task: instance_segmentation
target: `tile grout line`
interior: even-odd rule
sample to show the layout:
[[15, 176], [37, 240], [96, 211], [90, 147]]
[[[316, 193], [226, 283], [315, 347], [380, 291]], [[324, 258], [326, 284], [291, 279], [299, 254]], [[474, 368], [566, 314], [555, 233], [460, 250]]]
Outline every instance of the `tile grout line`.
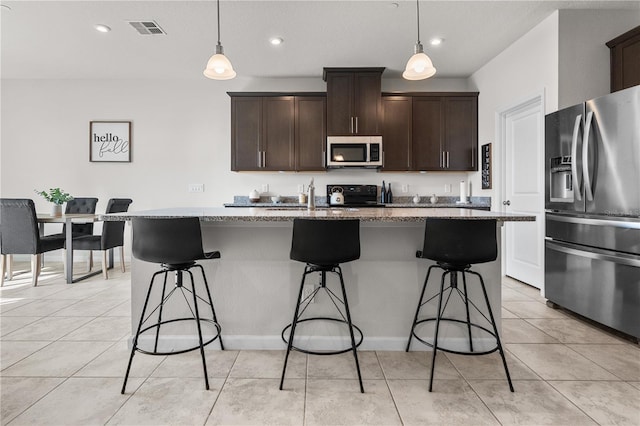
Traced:
[[404, 425], [405, 423], [403, 419], [399, 409], [397, 405], [396, 399], [390, 387], [386, 374], [378, 356], [378, 351], [374, 351], [375, 356], [383, 375], [384, 381], [386, 385], [394, 405], [397, 414], [401, 424]]
[[[216, 404], [227, 384], [228, 379], [230, 378], [230, 374], [232, 370], [235, 365], [240, 354], [240, 350], [238, 350], [235, 358], [227, 373], [223, 383], [212, 405], [210, 410], [205, 419], [204, 424], [205, 426], [208, 421], [216, 405]], [[159, 367], [160, 363], [158, 366]]]

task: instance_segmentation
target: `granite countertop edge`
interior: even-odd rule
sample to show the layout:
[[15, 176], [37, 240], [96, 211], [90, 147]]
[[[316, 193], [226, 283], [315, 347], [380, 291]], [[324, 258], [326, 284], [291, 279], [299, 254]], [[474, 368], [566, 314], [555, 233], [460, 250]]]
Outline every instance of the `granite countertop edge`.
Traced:
[[103, 214], [99, 216], [100, 220], [109, 221], [126, 221], [137, 217], [152, 218], [200, 217], [204, 222], [289, 222], [296, 218], [306, 218], [328, 220], [351, 219], [358, 219], [364, 222], [415, 222], [422, 221], [430, 217], [448, 219], [496, 220], [500, 222], [513, 221], [535, 221], [535, 216], [522, 215], [461, 208], [406, 208], [396, 209], [382, 208], [348, 209], [343, 208], [335, 209], [328, 208], [309, 211], [305, 208], [292, 209], [286, 208], [264, 208], [230, 209], [222, 207], [215, 208], [174, 208], [110, 214]]

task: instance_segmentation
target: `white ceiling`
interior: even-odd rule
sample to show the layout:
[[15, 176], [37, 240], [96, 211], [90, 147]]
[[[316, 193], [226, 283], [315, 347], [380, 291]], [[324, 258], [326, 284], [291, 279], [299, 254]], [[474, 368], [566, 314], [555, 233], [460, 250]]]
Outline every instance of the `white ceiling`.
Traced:
[[[184, 1], [17, 1], [1, 0], [1, 16], [1, 78], [58, 78], [63, 79], [108, 78], [203, 78], [202, 71], [216, 44], [216, 5], [214, 0]], [[250, 77], [320, 77], [323, 67], [381, 66], [386, 68], [385, 77], [398, 77], [412, 53], [416, 38], [416, 2], [411, 0], [344, 1], [251, 1], [221, 1], [221, 42], [238, 75]], [[420, 5], [421, 39], [437, 70], [437, 77], [467, 77], [557, 9], [627, 9], [640, 16], [640, 1], [439, 1], [421, 0]], [[129, 25], [128, 20], [155, 20], [168, 34], [160, 36], [141, 36]], [[112, 32], [105, 34], [96, 32], [92, 26], [99, 23], [111, 26]], [[440, 47], [431, 47], [427, 41], [436, 35], [446, 40]], [[285, 38], [280, 47], [272, 47], [267, 40], [273, 36]]]

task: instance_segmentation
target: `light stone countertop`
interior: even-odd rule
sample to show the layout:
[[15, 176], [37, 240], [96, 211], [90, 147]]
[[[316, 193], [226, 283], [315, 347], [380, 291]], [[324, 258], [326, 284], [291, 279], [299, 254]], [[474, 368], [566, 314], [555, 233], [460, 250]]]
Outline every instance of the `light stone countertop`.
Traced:
[[486, 211], [464, 208], [319, 208], [311, 211], [304, 208], [278, 207], [251, 208], [237, 208], [211, 207], [203, 208], [192, 207], [188, 208], [171, 208], [100, 215], [100, 220], [111, 221], [130, 220], [135, 217], [156, 218], [199, 217], [202, 221], [257, 222], [283, 222], [292, 221], [296, 218], [307, 218], [333, 220], [346, 219], [358, 219], [364, 222], [418, 222], [430, 218], [463, 219], [490, 220], [494, 219], [501, 222], [524, 221], [535, 221], [535, 216]]

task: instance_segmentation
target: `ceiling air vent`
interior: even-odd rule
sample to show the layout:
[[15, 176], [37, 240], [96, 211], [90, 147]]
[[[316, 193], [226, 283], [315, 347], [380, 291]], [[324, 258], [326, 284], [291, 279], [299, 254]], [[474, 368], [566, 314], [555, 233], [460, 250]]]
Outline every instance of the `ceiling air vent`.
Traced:
[[129, 23], [139, 34], [144, 35], [163, 35], [167, 33], [154, 21], [148, 21], [129, 21]]

